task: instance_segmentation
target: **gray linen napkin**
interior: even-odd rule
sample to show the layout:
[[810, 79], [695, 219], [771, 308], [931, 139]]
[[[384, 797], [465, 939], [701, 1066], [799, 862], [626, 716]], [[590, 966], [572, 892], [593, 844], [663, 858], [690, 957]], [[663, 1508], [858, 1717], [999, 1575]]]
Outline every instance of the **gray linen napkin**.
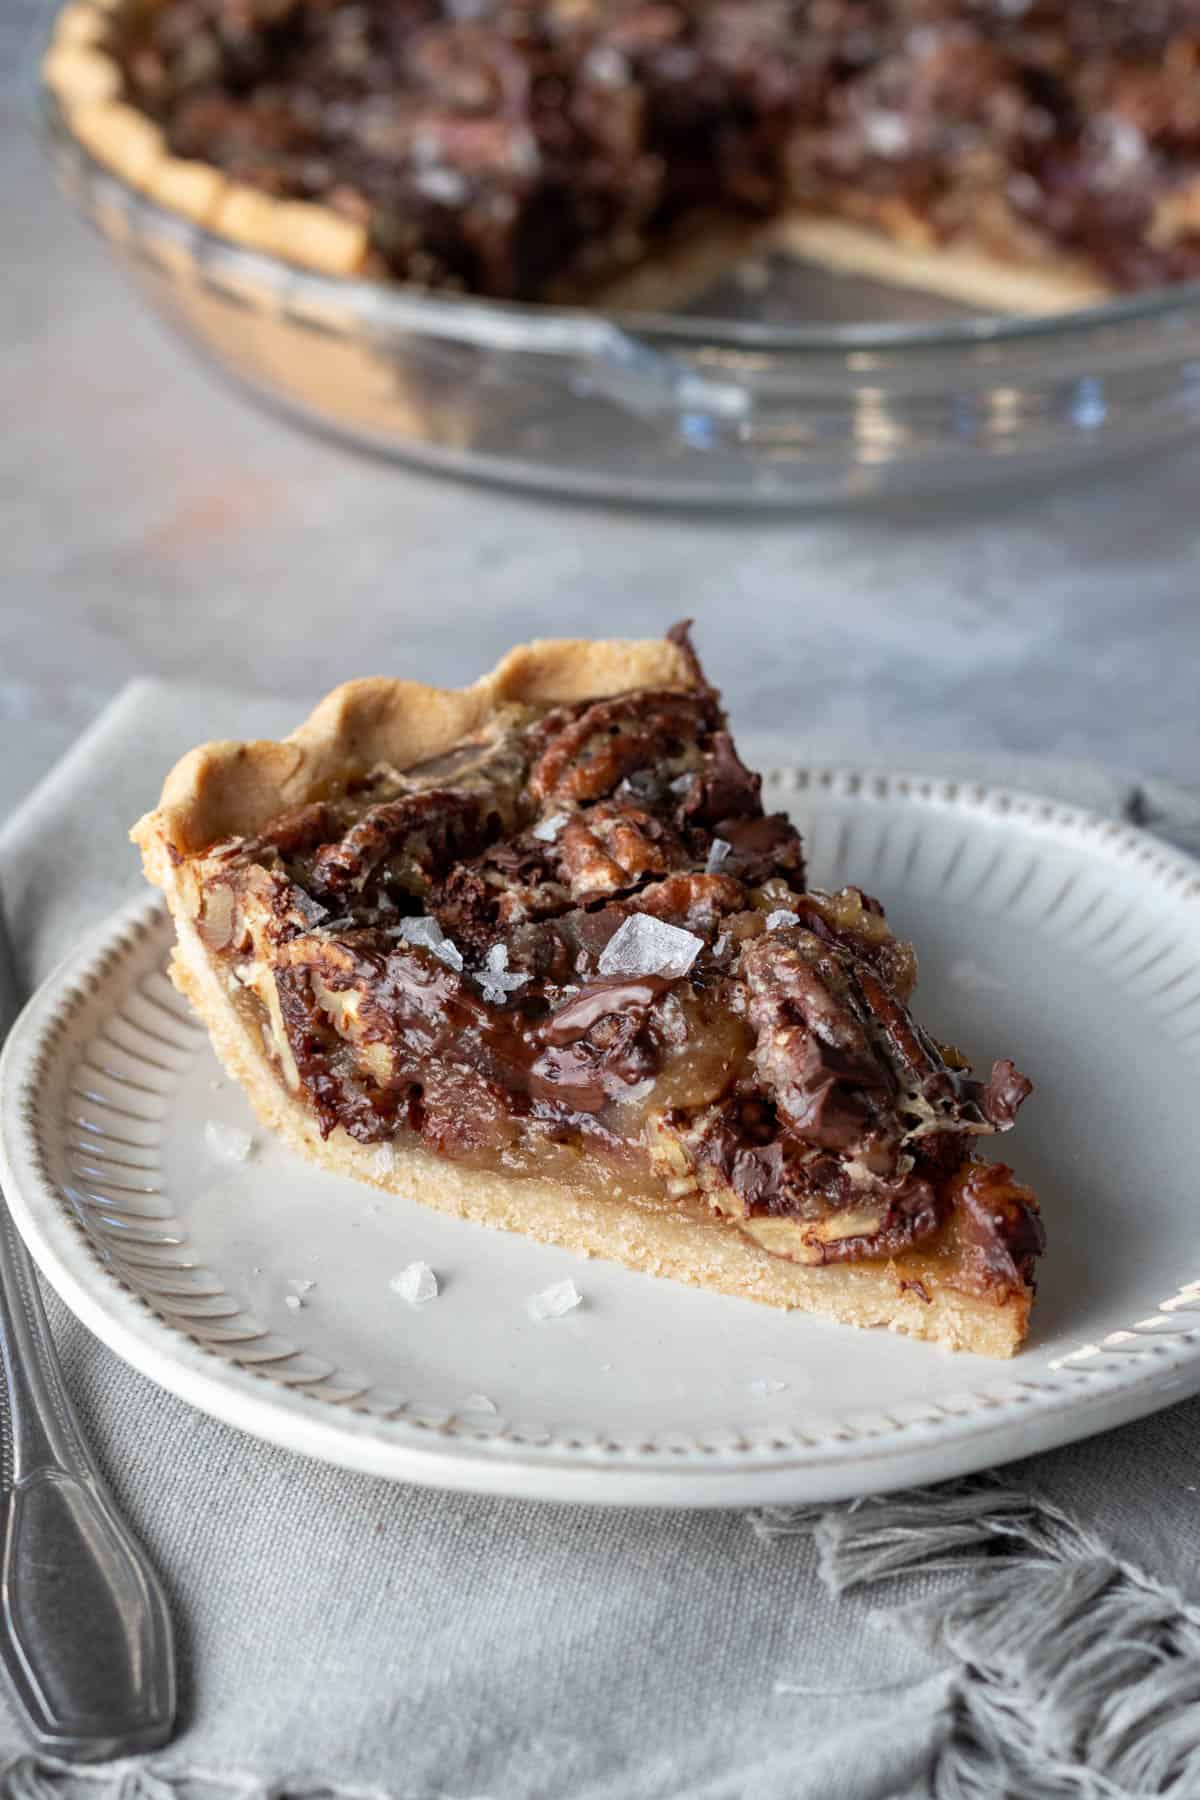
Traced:
[[[818, 1514], [663, 1513], [564, 1507], [421, 1491], [337, 1471], [264, 1446], [191, 1410], [115, 1360], [49, 1295], [50, 1312], [73, 1395], [114, 1490], [166, 1579], [182, 1651], [183, 1711], [176, 1743], [144, 1763], [71, 1771], [27, 1754], [16, 1717], [0, 1710], [0, 1770], [13, 1800], [187, 1800], [297, 1796], [402, 1800], [886, 1800], [890, 1797], [1200, 1795], [1200, 1591], [1197, 1574], [1200, 1402], [1005, 1471], [1002, 1478]], [[127, 825], [155, 799], [164, 768], [198, 737], [286, 730], [303, 708], [271, 698], [140, 683], [125, 692], [0, 834], [0, 874], [26, 980], [39, 981], [91, 926], [141, 885]], [[1200, 848], [1200, 802], [1188, 793], [1087, 770], [1003, 760], [964, 769], [955, 772], [1053, 792]], [[798, 743], [752, 749], [834, 761], [841, 747]]]

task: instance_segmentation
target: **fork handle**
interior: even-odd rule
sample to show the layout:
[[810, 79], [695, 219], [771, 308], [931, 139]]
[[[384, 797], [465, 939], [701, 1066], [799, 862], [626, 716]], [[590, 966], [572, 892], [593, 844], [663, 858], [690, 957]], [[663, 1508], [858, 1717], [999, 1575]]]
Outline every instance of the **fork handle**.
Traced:
[[4, 1446], [3, 1493], [0, 1512], [0, 1657], [41, 1749], [68, 1760], [95, 1762], [157, 1747], [171, 1736], [175, 1710], [174, 1660], [169, 1615], [159, 1580], [119, 1515], [80, 1432], [64, 1387], [31, 1261], [0, 1196], [0, 1355]]

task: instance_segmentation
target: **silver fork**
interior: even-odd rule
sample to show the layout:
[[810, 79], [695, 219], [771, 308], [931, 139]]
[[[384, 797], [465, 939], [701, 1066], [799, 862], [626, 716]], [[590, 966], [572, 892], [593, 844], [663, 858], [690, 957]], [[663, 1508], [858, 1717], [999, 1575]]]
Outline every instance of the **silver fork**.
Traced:
[[[175, 1711], [175, 1674], [170, 1618], [159, 1580], [120, 1516], [86, 1444], [68, 1399], [32, 1265], [0, 1193], [0, 1659], [40, 1749], [70, 1761], [90, 1761], [119, 1757], [161, 1745], [171, 1736]], [[0, 905], [0, 1044], [18, 1011], [15, 969]]]

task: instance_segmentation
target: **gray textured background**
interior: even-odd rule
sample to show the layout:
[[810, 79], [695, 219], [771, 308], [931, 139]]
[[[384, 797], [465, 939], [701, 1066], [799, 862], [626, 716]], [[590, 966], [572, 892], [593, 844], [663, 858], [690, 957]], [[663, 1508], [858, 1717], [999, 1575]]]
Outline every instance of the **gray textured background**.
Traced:
[[[0, 816], [130, 675], [141, 672], [266, 688], [308, 700], [342, 677], [390, 671], [455, 682], [472, 678], [514, 640], [545, 632], [653, 632], [686, 610], [697, 615], [700, 643], [740, 725], [839, 752], [897, 760], [923, 749], [1058, 753], [1187, 780], [1195, 776], [1196, 653], [1200, 646], [1195, 515], [1200, 484], [1200, 448], [1039, 495], [1012, 496], [973, 508], [781, 521], [587, 508], [445, 483], [316, 442], [254, 411], [195, 365], [127, 292], [100, 245], [55, 194], [10, 79], [4, 99], [0, 175], [7, 252], [0, 284], [0, 557], [5, 567], [0, 644]], [[0, 0], [0, 68], [19, 71], [35, 8], [30, 0]]]

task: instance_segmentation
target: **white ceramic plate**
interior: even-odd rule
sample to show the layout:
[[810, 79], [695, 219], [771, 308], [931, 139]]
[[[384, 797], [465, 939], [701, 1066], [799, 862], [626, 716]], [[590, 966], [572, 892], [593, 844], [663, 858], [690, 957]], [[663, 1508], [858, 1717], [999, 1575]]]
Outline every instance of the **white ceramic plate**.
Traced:
[[[313, 1170], [258, 1133], [250, 1160], [237, 1164], [213, 1152], [208, 1121], [252, 1128], [251, 1114], [163, 974], [170, 928], [152, 899], [124, 912], [47, 983], [14, 1030], [1, 1068], [4, 1182], [15, 1216], [45, 1274], [86, 1324], [131, 1364], [208, 1412], [291, 1449], [402, 1480], [561, 1499], [680, 1505], [747, 1504], [843, 1497], [941, 1478], [1073, 1440], [1153, 1410], [1200, 1388], [1200, 1104], [1200, 871], [1146, 836], [1061, 806], [1002, 791], [847, 772], [784, 770], [767, 778], [772, 803], [790, 807], [807, 836], [814, 884], [855, 880], [884, 898], [897, 929], [916, 938], [921, 957], [920, 1017], [984, 1061], [1011, 1052], [1038, 1088], [1002, 1151], [1040, 1191], [1050, 1242], [1029, 1345], [1005, 1365], [700, 1293], [460, 1222]], [[525, 1310], [528, 1296], [569, 1275], [586, 1296], [575, 1312], [536, 1324]], [[441, 1296], [415, 1309], [389, 1289], [389, 1277], [416, 1259], [438, 1271]]]

